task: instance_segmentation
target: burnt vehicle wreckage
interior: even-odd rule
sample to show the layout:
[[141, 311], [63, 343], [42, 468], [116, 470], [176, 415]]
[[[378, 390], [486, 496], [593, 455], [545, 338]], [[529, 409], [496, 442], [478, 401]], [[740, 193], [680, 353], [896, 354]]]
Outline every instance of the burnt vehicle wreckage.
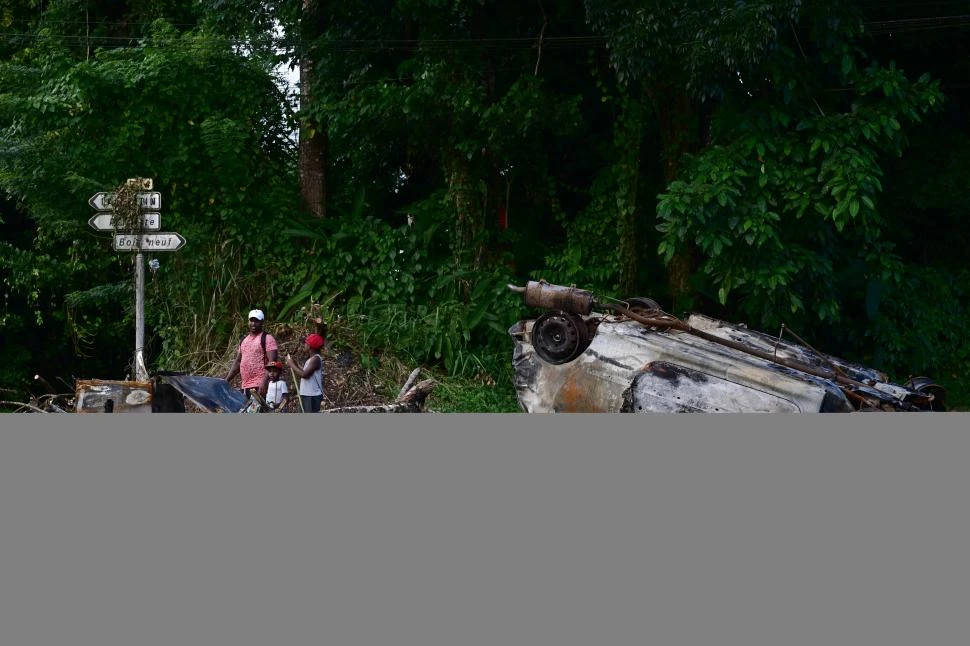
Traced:
[[[907, 412], [944, 410], [945, 390], [924, 376], [911, 379], [904, 385], [892, 383], [883, 372], [819, 352], [783, 327], [778, 337], [696, 313], [683, 320], [664, 312], [652, 298], [633, 298], [621, 301], [595, 296], [591, 291], [531, 280], [523, 287], [507, 286], [523, 296], [526, 306], [548, 310], [533, 319], [521, 320], [508, 330], [515, 343], [513, 351], [514, 382], [520, 407], [527, 412], [780, 412], [784, 413], [880, 411]], [[786, 332], [800, 343], [784, 340]]]

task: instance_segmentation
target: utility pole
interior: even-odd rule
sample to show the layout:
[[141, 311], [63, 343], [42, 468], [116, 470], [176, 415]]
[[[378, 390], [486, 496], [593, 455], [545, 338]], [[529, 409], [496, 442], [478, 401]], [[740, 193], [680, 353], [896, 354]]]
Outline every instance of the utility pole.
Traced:
[[135, 255], [135, 351], [134, 360], [136, 381], [148, 381], [148, 373], [144, 358], [145, 337], [144, 332], [144, 256], [140, 248]]

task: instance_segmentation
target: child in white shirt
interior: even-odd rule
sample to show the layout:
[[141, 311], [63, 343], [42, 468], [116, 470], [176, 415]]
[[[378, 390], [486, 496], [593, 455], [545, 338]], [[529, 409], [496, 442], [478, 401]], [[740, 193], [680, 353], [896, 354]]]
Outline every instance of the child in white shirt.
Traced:
[[271, 361], [266, 366], [269, 379], [265, 400], [270, 409], [279, 412], [288, 399], [289, 395], [288, 388], [285, 380], [280, 379], [282, 367], [282, 362], [278, 361]]

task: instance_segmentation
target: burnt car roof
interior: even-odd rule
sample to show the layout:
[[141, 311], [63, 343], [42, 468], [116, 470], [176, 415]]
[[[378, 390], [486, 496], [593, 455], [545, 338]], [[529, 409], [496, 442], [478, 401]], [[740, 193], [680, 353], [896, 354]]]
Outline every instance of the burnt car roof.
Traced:
[[528, 412], [847, 412], [863, 410], [905, 411], [942, 410], [945, 390], [923, 377], [903, 385], [892, 383], [884, 372], [823, 353], [802, 344], [696, 313], [683, 321], [662, 311], [652, 299], [601, 300], [584, 290], [531, 281], [525, 288], [509, 287], [525, 296], [525, 304], [549, 310], [535, 318], [519, 321], [508, 332], [514, 338], [513, 363], [519, 405]]

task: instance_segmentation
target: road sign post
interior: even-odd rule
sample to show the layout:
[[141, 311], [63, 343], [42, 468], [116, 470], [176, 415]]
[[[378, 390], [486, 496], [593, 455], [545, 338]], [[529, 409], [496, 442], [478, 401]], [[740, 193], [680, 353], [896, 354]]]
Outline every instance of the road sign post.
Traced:
[[[161, 227], [160, 217], [161, 193], [152, 191], [154, 180], [143, 178], [128, 179], [124, 188], [129, 192], [121, 194], [122, 188], [114, 192], [98, 192], [88, 200], [90, 206], [100, 212], [88, 219], [89, 225], [97, 231], [114, 231], [113, 248], [117, 251], [135, 251], [135, 316], [136, 320], [134, 370], [137, 381], [147, 381], [148, 373], [144, 358], [144, 251], [175, 251], [186, 245], [186, 239], [176, 232], [157, 232]], [[114, 208], [115, 199], [132, 204], [131, 193], [134, 189], [137, 201], [138, 217], [128, 211], [122, 219]], [[150, 230], [158, 233], [143, 233]]]
[[135, 265], [136, 292], [135, 297], [136, 326], [135, 335], [134, 371], [136, 376], [136, 381], [148, 381], [148, 371], [144, 356], [144, 265], [143, 256], [140, 252], [136, 254]]

